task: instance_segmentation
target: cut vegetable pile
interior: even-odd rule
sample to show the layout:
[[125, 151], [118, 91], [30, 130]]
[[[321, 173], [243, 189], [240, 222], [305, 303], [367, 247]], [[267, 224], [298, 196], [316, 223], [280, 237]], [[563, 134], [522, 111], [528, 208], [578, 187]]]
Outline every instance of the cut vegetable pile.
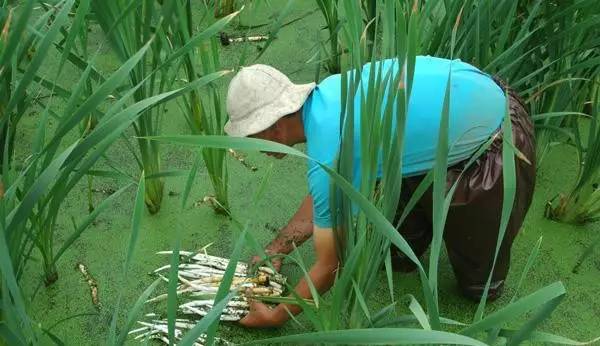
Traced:
[[[180, 263], [178, 269], [178, 280], [177, 295], [180, 303], [178, 313], [183, 317], [176, 320], [175, 338], [178, 340], [204, 316], [212, 309], [216, 295], [229, 262], [229, 259], [209, 255], [205, 253], [196, 253], [185, 251], [180, 251]], [[235, 271], [230, 290], [239, 292], [228, 303], [219, 318], [223, 321], [240, 321], [249, 311], [248, 297], [277, 297], [282, 295], [286, 280], [284, 276], [275, 272], [270, 267], [259, 267], [254, 273], [249, 273], [249, 267], [246, 263], [238, 262]], [[168, 335], [167, 320], [154, 313], [146, 314], [146, 321], [137, 321], [142, 326], [130, 332], [136, 340], [157, 339], [168, 344]], [[159, 275], [164, 281], [169, 282], [164, 273], [168, 273], [171, 265], [165, 265], [155, 270], [153, 274]], [[155, 303], [167, 300], [167, 293], [156, 296], [148, 300], [147, 303]], [[161, 251], [158, 255], [171, 255], [172, 251]], [[203, 335], [197, 341], [196, 345], [202, 345], [204, 341]], [[230, 344], [223, 340], [217, 340], [221, 344]]]

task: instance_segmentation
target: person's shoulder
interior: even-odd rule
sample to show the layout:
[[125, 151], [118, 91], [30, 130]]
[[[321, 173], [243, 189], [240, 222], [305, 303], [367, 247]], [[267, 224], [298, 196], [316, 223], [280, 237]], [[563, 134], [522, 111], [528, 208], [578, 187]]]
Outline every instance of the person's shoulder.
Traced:
[[445, 58], [426, 55], [427, 56], [417, 56], [416, 59], [417, 68], [428, 69], [433, 70], [438, 69], [448, 71], [448, 69], [451, 65], [453, 71], [460, 70], [468, 70], [476, 72], [481, 72], [477, 67], [473, 65], [463, 61], [460, 59], [453, 59], [453, 60]]
[[334, 111], [339, 108], [341, 93], [341, 76], [338, 74], [327, 77], [318, 83], [311, 96], [312, 100], [311, 109], [321, 112], [325, 110], [329, 110]]
[[328, 76], [319, 82], [317, 86], [320, 89], [330, 90], [331, 89], [339, 88], [341, 87], [340, 82], [341, 84], [341, 75], [339, 74], [334, 74], [329, 76]]
[[311, 95], [309, 102], [305, 103], [304, 114], [304, 122], [305, 134], [307, 141], [307, 149], [309, 156], [324, 161], [330, 160], [335, 154], [338, 146], [339, 136], [341, 87], [340, 83], [339, 75], [332, 75], [323, 80], [315, 89]]

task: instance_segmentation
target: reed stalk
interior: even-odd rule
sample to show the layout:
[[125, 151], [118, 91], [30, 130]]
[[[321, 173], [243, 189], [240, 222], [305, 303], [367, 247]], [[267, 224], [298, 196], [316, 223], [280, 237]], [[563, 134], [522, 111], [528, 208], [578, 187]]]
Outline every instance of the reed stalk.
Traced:
[[[148, 41], [114, 72], [108, 76], [94, 75], [93, 60], [83, 63], [81, 78], [72, 88], [65, 89], [55, 83], [67, 62], [80, 62], [73, 53], [75, 38], [79, 35], [90, 6], [90, 0], [80, 0], [72, 22], [68, 19], [75, 0], [61, 1], [29, 26], [25, 25], [32, 13], [34, 0], [24, 3], [17, 24], [6, 29], [8, 40], [5, 47], [16, 47], [20, 49], [0, 51], [0, 71], [8, 71], [1, 66], [17, 66], [11, 77], [11, 86], [16, 86], [10, 93], [2, 88], [1, 95], [11, 95], [3, 111], [10, 116], [0, 119], [1, 125], [17, 126], [21, 117], [34, 105], [43, 107], [33, 141], [30, 158], [18, 169], [7, 163], [2, 168], [2, 180], [7, 191], [2, 200], [2, 223], [5, 228], [3, 235], [10, 250], [11, 265], [18, 281], [33, 250], [40, 251], [46, 284], [50, 284], [57, 280], [56, 262], [101, 212], [130, 185], [127, 185], [107, 198], [82, 220], [73, 220], [73, 231], [62, 244], [56, 244], [55, 236], [62, 204], [70, 192], [103, 156], [108, 147], [133, 123], [149, 111], [164, 107], [165, 102], [210, 83], [224, 74], [220, 72], [202, 77], [180, 88], [161, 93], [155, 93], [136, 102], [135, 93], [143, 87], [142, 82], [120, 95], [117, 90], [121, 87], [134, 70], [138, 69], [155, 36], [150, 36]], [[65, 43], [59, 50], [60, 63], [58, 69], [49, 73], [55, 80], [46, 80], [38, 75], [38, 70], [64, 26], [71, 28], [65, 33]], [[27, 97], [27, 91], [35, 87], [34, 81], [38, 83], [37, 87], [57, 93], [65, 100], [59, 114], [54, 114], [52, 96], [47, 103]], [[88, 123], [90, 114], [99, 115], [98, 125], [76, 134], [82, 124]], [[19, 58], [34, 46], [35, 52], [29, 60]], [[56, 116], [55, 126], [51, 130], [48, 124], [51, 114]], [[105, 103], [108, 97], [117, 94], [110, 106]], [[12, 6], [3, 7], [0, 15], [12, 10]], [[9, 158], [8, 148], [4, 147], [3, 158]], [[150, 147], [156, 147], [157, 143], [144, 140]], [[75, 138], [69, 143], [63, 143], [69, 138]], [[146, 78], [154, 78], [150, 72]]]
[[[157, 37], [151, 41], [149, 57], [141, 64], [132, 69], [129, 75], [130, 87], [138, 86], [133, 95], [133, 99], [137, 102], [156, 94], [163, 92], [174, 85], [175, 79], [174, 72], [165, 67], [155, 71], [167, 60], [166, 55], [173, 51], [168, 39], [165, 23], [172, 20], [173, 13], [170, 4], [165, 2], [161, 5], [154, 1], [142, 1], [134, 3], [122, 0], [106, 2], [93, 1], [91, 5], [100, 25], [108, 39], [110, 44], [118, 58], [123, 62], [127, 61], [140, 49], [149, 42], [152, 36]], [[142, 137], [157, 135], [160, 130], [160, 125], [164, 112], [164, 107], [154, 107], [146, 111], [136, 122], [134, 126], [139, 150], [139, 167], [149, 176], [154, 175], [160, 172], [160, 150], [158, 145], [147, 140]], [[159, 211], [163, 196], [164, 182], [161, 177], [147, 180], [145, 202], [148, 210], [152, 215]]]
[[235, 0], [214, 0], [215, 4], [214, 14], [215, 18], [222, 18], [233, 13], [235, 10]]
[[[183, 101], [182, 109], [192, 134], [223, 135], [223, 128], [227, 117], [220, 90], [217, 85], [212, 85], [207, 93], [202, 96], [196, 93], [190, 93]], [[203, 159], [213, 188], [215, 203], [211, 204], [215, 212], [219, 214], [227, 215], [229, 210], [228, 187], [228, 177], [225, 150], [209, 148], [203, 148], [199, 153]], [[189, 81], [193, 81], [200, 76], [212, 73], [220, 69], [219, 48], [219, 42], [215, 35], [198, 42], [198, 46], [183, 56], [181, 64]], [[175, 8], [181, 20], [178, 25], [172, 27], [177, 39], [177, 45], [184, 46], [194, 35], [193, 29], [196, 25], [192, 22], [193, 18], [191, 2], [187, 0], [184, 7], [182, 3]], [[211, 25], [211, 32], [221, 30], [233, 20], [239, 12], [235, 12], [228, 15]]]
[[328, 39], [329, 47], [328, 61], [326, 66], [329, 73], [334, 74], [340, 73], [341, 65], [341, 54], [339, 44], [338, 34], [340, 29], [340, 22], [338, 10], [339, 4], [339, 0], [315, 0], [324, 18], [329, 35]]
[[[591, 105], [587, 136], [587, 140], [580, 135], [581, 140], [586, 144], [580, 147], [578, 156], [579, 160], [579, 170], [576, 183], [571, 191], [565, 194], [561, 194], [547, 205], [546, 216], [552, 219], [566, 223], [581, 224], [592, 223], [600, 220], [600, 104], [600, 97], [599, 86], [600, 80], [596, 80], [590, 92], [591, 100], [587, 103]], [[589, 119], [584, 119], [577, 122], [575, 126], [580, 126], [580, 121], [586, 121]]]

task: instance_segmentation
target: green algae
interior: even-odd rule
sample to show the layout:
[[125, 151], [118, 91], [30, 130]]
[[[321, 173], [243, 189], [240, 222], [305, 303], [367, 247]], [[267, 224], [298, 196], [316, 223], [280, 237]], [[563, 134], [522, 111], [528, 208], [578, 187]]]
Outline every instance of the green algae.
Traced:
[[[58, 263], [59, 279], [52, 287], [40, 289], [33, 298], [41, 279], [39, 263], [31, 261], [23, 280], [27, 297], [32, 297], [30, 311], [33, 318], [47, 328], [61, 322], [51, 330], [68, 345], [96, 345], [104, 343], [119, 293], [124, 285], [119, 317], [121, 322], [137, 297], [155, 279], [147, 273], [167, 262], [155, 252], [169, 249], [174, 245], [175, 229], [181, 232], [183, 249], [194, 250], [211, 243], [210, 253], [227, 256], [238, 233], [236, 226], [226, 217], [215, 215], [209, 206], [193, 204], [212, 191], [203, 166], [198, 173], [187, 204], [182, 209], [180, 197], [187, 177], [166, 178], [164, 202], [160, 213], [152, 216], [145, 212], [133, 264], [127, 278], [122, 278], [121, 271], [129, 236], [131, 214], [135, 193], [133, 189], [126, 193], [90, 227]], [[516, 283], [534, 244], [542, 235], [543, 239], [541, 252], [519, 294], [524, 295], [558, 280], [563, 281], [568, 291], [566, 298], [549, 320], [542, 325], [542, 330], [581, 340], [587, 340], [600, 334], [600, 303], [598, 297], [600, 266], [599, 250], [584, 262], [576, 275], [572, 269], [581, 253], [597, 236], [598, 226], [578, 227], [556, 223], [542, 218], [546, 202], [574, 182], [576, 162], [572, 147], [555, 147], [539, 169], [537, 186], [532, 206], [513, 248], [511, 272], [508, 279], [505, 294], [500, 300], [489, 305], [488, 312], [505, 305], [514, 293]], [[259, 169], [253, 173], [232, 158], [228, 158], [231, 208], [236, 219], [248, 223], [251, 231], [261, 244], [266, 244], [274, 235], [270, 226], [283, 226], [306, 194], [305, 163], [295, 157], [277, 161], [256, 153], [248, 153], [247, 160]], [[315, 41], [323, 24], [320, 13], [312, 13], [302, 20], [282, 28], [273, 44], [257, 62], [273, 65], [289, 75], [294, 82], [313, 81], [316, 66], [307, 63], [314, 53]], [[476, 305], [459, 296], [448, 260], [444, 254], [440, 264], [440, 309], [445, 317], [465, 322], [472, 320]], [[76, 187], [63, 207], [57, 244], [67, 237], [71, 228], [70, 217], [81, 220], [87, 212], [87, 187], [82, 183]], [[234, 342], [302, 331], [291, 322], [280, 330], [246, 330], [234, 324], [223, 323], [220, 329], [220, 335]], [[163, 167], [170, 169], [189, 169], [195, 155], [190, 149], [164, 145], [162, 149]], [[224, 67], [235, 67], [246, 46], [249, 64], [258, 52], [258, 44], [234, 44], [222, 49], [222, 63]], [[163, 134], [190, 133], [174, 102], [163, 117]], [[127, 172], [137, 175], [137, 168], [123, 143], [119, 141], [107, 155]], [[98, 282], [101, 308], [97, 309], [93, 306], [87, 285], [75, 267], [78, 262], [84, 263]], [[395, 283], [397, 296], [412, 292], [420, 299], [420, 284], [415, 274], [398, 274]], [[112, 71], [117, 65], [95, 29], [91, 34], [93, 47], [99, 47], [101, 54], [98, 64], [103, 71]], [[384, 306], [388, 301], [387, 283], [382, 271], [379, 288], [369, 302], [373, 309]], [[26, 119], [19, 140], [24, 153], [37, 120], [36, 114]], [[273, 170], [263, 198], [255, 204], [251, 202], [261, 180], [272, 164]], [[315, 9], [313, 1], [296, 2], [289, 19], [299, 17]], [[125, 182], [106, 178], [94, 178], [94, 187], [115, 189]], [[268, 22], [271, 11], [267, 7], [258, 12], [260, 18], [241, 17], [242, 24]], [[282, 271], [294, 280], [299, 277], [298, 268], [286, 263]], [[312, 257], [312, 245], [308, 242], [298, 250], [308, 262]], [[76, 71], [64, 74], [63, 84], [68, 85], [77, 77]], [[249, 30], [249, 34], [265, 34], [269, 26]], [[233, 28], [229, 31], [231, 35], [240, 35], [247, 31]], [[96, 192], [93, 198], [97, 204], [104, 196]], [[221, 83], [224, 89], [228, 80]]]

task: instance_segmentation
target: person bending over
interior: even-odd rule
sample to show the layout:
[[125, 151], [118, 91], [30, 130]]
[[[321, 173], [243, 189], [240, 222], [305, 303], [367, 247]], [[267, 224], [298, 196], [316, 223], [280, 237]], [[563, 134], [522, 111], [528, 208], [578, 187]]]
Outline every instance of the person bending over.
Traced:
[[[533, 125], [519, 96], [501, 82], [464, 62], [420, 55], [417, 60], [408, 108], [402, 157], [403, 186], [398, 215], [424, 176], [434, 166], [440, 121], [449, 71], [452, 69], [449, 123], [449, 144], [447, 186], [454, 184], [460, 177], [446, 220], [444, 238], [450, 262], [454, 270], [460, 292], [469, 298], [478, 301], [482, 295], [492, 264], [498, 236], [503, 194], [502, 171], [502, 137], [501, 124], [506, 113], [507, 97], [512, 125], [514, 146], [529, 160], [516, 160], [516, 194], [513, 208], [495, 268], [488, 298], [492, 300], [500, 296], [510, 263], [510, 249], [531, 202], [535, 181], [535, 149]], [[320, 83], [294, 84], [283, 73], [268, 65], [253, 65], [241, 69], [229, 84], [226, 104], [230, 119], [224, 128], [229, 136], [258, 138], [291, 146], [305, 142], [308, 156], [333, 168], [340, 144], [341, 74], [329, 76]], [[309, 193], [289, 222], [265, 249], [267, 255], [286, 254], [313, 236], [316, 260], [308, 273], [318, 292], [323, 293], [333, 285], [338, 264], [329, 200], [330, 180], [326, 172], [311, 160], [307, 174]], [[419, 257], [425, 252], [432, 239], [432, 197], [430, 189], [421, 199], [398, 230]], [[277, 327], [289, 320], [288, 310], [295, 314], [302, 312], [297, 305], [281, 304], [272, 309], [259, 302], [252, 302], [250, 313], [239, 322], [246, 327]], [[393, 247], [392, 262], [394, 270], [407, 272], [415, 269], [414, 264]], [[494, 135], [493, 143], [463, 173], [465, 162]], [[399, 61], [391, 59], [375, 62], [381, 65], [383, 76], [388, 72], [398, 73]], [[300, 297], [311, 298], [307, 282], [302, 278], [295, 288]], [[354, 145], [354, 176], [360, 173], [360, 145]], [[370, 69], [367, 63], [362, 70], [361, 81], [368, 81]], [[356, 102], [356, 120], [360, 119], [360, 102]], [[360, 143], [360, 131], [355, 131], [354, 143]], [[266, 152], [280, 160], [285, 154]], [[281, 260], [273, 260], [274, 268], [279, 269]]]

